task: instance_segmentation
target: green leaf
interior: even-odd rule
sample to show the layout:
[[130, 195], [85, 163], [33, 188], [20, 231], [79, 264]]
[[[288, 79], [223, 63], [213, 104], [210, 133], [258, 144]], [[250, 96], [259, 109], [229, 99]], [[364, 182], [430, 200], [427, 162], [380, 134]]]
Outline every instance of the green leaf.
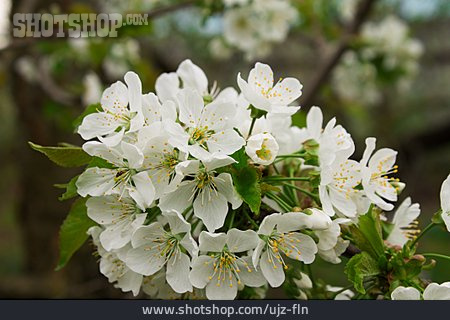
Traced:
[[80, 198], [74, 202], [68, 215], [61, 227], [60, 232], [60, 254], [57, 266], [55, 270], [60, 270], [65, 266], [72, 256], [82, 245], [88, 237], [87, 231], [90, 227], [95, 226], [95, 222], [90, 219], [87, 215], [86, 202], [87, 198]]
[[344, 270], [348, 278], [353, 284], [355, 288], [359, 293], [363, 294], [367, 293], [364, 287], [364, 281], [366, 278], [378, 275], [380, 272], [377, 261], [370, 256], [367, 252], [363, 252], [352, 257], [348, 262]]
[[65, 184], [55, 184], [55, 187], [66, 189], [66, 190], [58, 199], [61, 201], [67, 200], [72, 198], [78, 195], [77, 191], [76, 182], [79, 176], [78, 174], [67, 183]]
[[92, 157], [87, 154], [82, 148], [76, 147], [46, 147], [42, 146], [29, 142], [29, 145], [35, 150], [45, 155], [52, 161], [58, 165], [64, 167], [77, 167], [82, 166], [87, 164], [91, 161]]
[[261, 194], [260, 179], [258, 171], [255, 167], [251, 166], [247, 166], [239, 169], [234, 168], [232, 171], [233, 180], [236, 191], [240, 195], [244, 202], [248, 204], [252, 212], [258, 215], [259, 213], [261, 202]]
[[82, 120], [83, 122], [84, 117], [90, 114], [102, 111], [102, 108], [100, 103], [96, 103], [98, 104], [92, 104], [86, 107], [82, 114], [75, 119], [72, 124], [75, 129], [77, 129], [80, 124], [81, 126]]
[[350, 231], [357, 247], [364, 251], [368, 252], [371, 256], [377, 260], [384, 255], [384, 244], [382, 236], [381, 226], [379, 217], [373, 209], [372, 205], [366, 214], [359, 217], [359, 220], [357, 226], [351, 226]]
[[233, 164], [233, 167], [237, 169], [240, 169], [248, 166], [248, 159], [249, 159], [245, 151], [245, 147], [242, 148], [231, 155], [232, 158], [237, 161], [237, 162]]

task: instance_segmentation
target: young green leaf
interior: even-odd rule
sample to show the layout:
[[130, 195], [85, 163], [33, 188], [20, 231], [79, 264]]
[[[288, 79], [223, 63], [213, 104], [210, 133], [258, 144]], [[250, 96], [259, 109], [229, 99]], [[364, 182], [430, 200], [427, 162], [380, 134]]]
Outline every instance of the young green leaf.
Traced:
[[346, 266], [344, 271], [348, 278], [353, 284], [355, 288], [359, 293], [364, 294], [367, 292], [364, 286], [364, 281], [366, 278], [378, 275], [380, 272], [377, 261], [370, 256], [367, 252], [362, 252], [352, 257], [348, 262]]
[[81, 246], [85, 242], [88, 237], [87, 230], [91, 227], [95, 225], [95, 222], [90, 219], [87, 215], [86, 202], [87, 198], [80, 198], [74, 202], [68, 215], [61, 227], [60, 232], [60, 255], [56, 270], [60, 270], [65, 266], [72, 256]]
[[261, 202], [261, 193], [260, 180], [258, 172], [256, 168], [252, 166], [247, 166], [242, 168], [232, 170], [233, 181], [237, 192], [240, 195], [244, 202], [248, 204], [251, 210], [254, 214], [258, 215], [259, 213]]
[[42, 146], [29, 142], [31, 148], [45, 155], [52, 161], [58, 165], [64, 167], [79, 167], [87, 164], [91, 161], [92, 157], [85, 152], [82, 148], [78, 147], [48, 147]]
[[371, 256], [377, 260], [384, 254], [384, 245], [383, 241], [380, 221], [379, 217], [375, 212], [371, 206], [366, 214], [359, 217], [358, 224], [357, 226], [351, 226], [350, 231], [357, 247], [363, 251], [368, 252]]
[[66, 190], [58, 199], [61, 201], [67, 200], [72, 198], [78, 195], [77, 191], [76, 182], [79, 176], [77, 175], [68, 182], [69, 183], [63, 184], [55, 184], [55, 187], [61, 188]]

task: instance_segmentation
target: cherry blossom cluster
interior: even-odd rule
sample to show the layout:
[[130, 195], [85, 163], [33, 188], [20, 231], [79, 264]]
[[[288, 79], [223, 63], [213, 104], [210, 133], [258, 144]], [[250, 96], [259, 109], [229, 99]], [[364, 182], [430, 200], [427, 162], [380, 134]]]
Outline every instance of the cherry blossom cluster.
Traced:
[[378, 22], [369, 22], [363, 25], [360, 37], [359, 49], [352, 51], [348, 51], [334, 72], [333, 85], [336, 92], [342, 99], [354, 102], [359, 101], [371, 105], [378, 103], [381, 98], [381, 92], [378, 83], [393, 84], [399, 91], [408, 89], [412, 83], [419, 70], [419, 60], [423, 53], [423, 45], [419, 40], [411, 38], [408, 26], [400, 19], [394, 16], [388, 16]]
[[[297, 267], [313, 263], [318, 256], [330, 263], [339, 263], [350, 242], [343, 231], [357, 225], [359, 217], [374, 207], [383, 212], [391, 212], [404, 185], [395, 177], [397, 152], [388, 148], [376, 149], [376, 138], [367, 138], [365, 151], [361, 159], [354, 159], [355, 146], [351, 136], [334, 118], [325, 123], [320, 107], [312, 107], [307, 114], [307, 125], [303, 128], [292, 125], [291, 116], [301, 108], [293, 105], [302, 93], [302, 84], [291, 76], [276, 81], [272, 69], [266, 64], [256, 63], [247, 75], [236, 75], [239, 91], [232, 87], [221, 89], [210, 83], [203, 70], [189, 60], [184, 60], [175, 72], [162, 74], [156, 81], [155, 92], [143, 93], [141, 82], [137, 74], [130, 72], [104, 91], [97, 111], [84, 117], [77, 131], [85, 141], [82, 150], [98, 160], [78, 177], [76, 184], [78, 195], [87, 198], [87, 215], [99, 225], [88, 230], [100, 258], [100, 271], [121, 290], [137, 295], [141, 290], [154, 298], [187, 298], [232, 299], [249, 287], [254, 297], [263, 297], [267, 287], [281, 287], [291, 269], [296, 272], [295, 283], [299, 290], [299, 298], [307, 298], [305, 291], [311, 287], [311, 279]], [[396, 209], [387, 241], [392, 245], [402, 246], [417, 235], [416, 219], [420, 212], [419, 206], [407, 198]], [[449, 185], [448, 180], [441, 194], [443, 217], [450, 231], [449, 210]], [[336, 298], [348, 299], [354, 294], [329, 286], [329, 292], [336, 292]], [[394, 296], [399, 297], [399, 288]]]

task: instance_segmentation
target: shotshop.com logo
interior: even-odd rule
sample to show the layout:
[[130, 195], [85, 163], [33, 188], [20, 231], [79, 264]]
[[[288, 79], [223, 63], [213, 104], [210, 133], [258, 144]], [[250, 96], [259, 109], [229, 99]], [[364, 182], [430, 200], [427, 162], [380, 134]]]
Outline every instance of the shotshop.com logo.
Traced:
[[124, 16], [118, 13], [112, 13], [108, 14], [104, 13], [97, 14], [91, 13], [72, 14], [24, 13], [17, 13], [13, 15], [13, 37], [21, 38], [28, 37], [38, 38], [61, 37], [69, 37], [73, 38], [88, 37], [118, 37], [117, 30], [123, 26], [130, 25], [148, 25], [148, 14], [127, 14]]

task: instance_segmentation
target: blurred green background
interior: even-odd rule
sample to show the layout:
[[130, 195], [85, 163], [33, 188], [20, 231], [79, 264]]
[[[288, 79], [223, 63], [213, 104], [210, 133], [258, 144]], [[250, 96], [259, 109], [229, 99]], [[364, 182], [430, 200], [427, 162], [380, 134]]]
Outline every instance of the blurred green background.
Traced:
[[[245, 59], [244, 54], [223, 48], [214, 54], [209, 49], [212, 41], [221, 34], [220, 10], [213, 1], [200, 1], [202, 9], [192, 3], [177, 7], [182, 1], [131, 1], [127, 2], [98, 0], [94, 1], [2, 0], [0, 4], [0, 287], [0, 298], [111, 298], [130, 297], [113, 288], [100, 273], [90, 245], [86, 243], [63, 271], [55, 272], [58, 250], [58, 231], [71, 203], [56, 200], [61, 191], [52, 185], [68, 181], [78, 171], [59, 168], [28, 147], [27, 140], [43, 145], [54, 145], [62, 141], [81, 145], [81, 139], [73, 133], [73, 121], [89, 103], [95, 102], [101, 90], [124, 75], [127, 70], [135, 70], [143, 81], [145, 91], [153, 90], [155, 79], [160, 73], [174, 71], [181, 60], [189, 58], [205, 70], [211, 85], [215, 79], [220, 87], [235, 86], [237, 72], [247, 73], [255, 61]], [[305, 102], [300, 99], [302, 110], [295, 117], [296, 125], [304, 125], [306, 112], [312, 104], [321, 106], [327, 120], [334, 116], [352, 135], [356, 144], [356, 160], [361, 156], [366, 136], [377, 137], [378, 147], [390, 147], [398, 151], [399, 177], [407, 186], [400, 199], [411, 196], [413, 201], [420, 203], [422, 211], [420, 221], [422, 228], [427, 225], [432, 214], [438, 210], [440, 185], [450, 171], [450, 6], [448, 0], [377, 0], [367, 20], [378, 21], [391, 14], [401, 18], [409, 27], [411, 36], [421, 41], [424, 51], [418, 62], [418, 69], [408, 88], [399, 91], [394, 81], [377, 81], [378, 101], [370, 103], [361, 99], [351, 100], [340, 97], [335, 91], [336, 82], [333, 73], [340, 63], [334, 65], [329, 75], [320, 85], [312, 98]], [[293, 1], [299, 12], [299, 20], [292, 28], [285, 42], [275, 44], [269, 54], [258, 59], [271, 65], [278, 76], [293, 76], [300, 79], [306, 91], [314, 82], [328, 56], [344, 37], [346, 25], [339, 13], [340, 1], [314, 0]], [[166, 13], [151, 17], [147, 26], [128, 26], [120, 30], [119, 38], [59, 39], [15, 39], [10, 37], [12, 13], [19, 12], [79, 13], [84, 12], [144, 12], [174, 7]], [[449, 254], [450, 234], [436, 227], [420, 244], [420, 251]], [[347, 285], [342, 264], [330, 267], [317, 259], [313, 267], [316, 276], [327, 280], [331, 285]], [[438, 261], [437, 267], [424, 276], [438, 282], [450, 280], [450, 262]], [[349, 50], [358, 50], [358, 41], [354, 41]], [[271, 297], [280, 297], [278, 292], [272, 292]], [[355, 82], [365, 86], [364, 79]], [[206, 19], [212, 10], [214, 17]]]

